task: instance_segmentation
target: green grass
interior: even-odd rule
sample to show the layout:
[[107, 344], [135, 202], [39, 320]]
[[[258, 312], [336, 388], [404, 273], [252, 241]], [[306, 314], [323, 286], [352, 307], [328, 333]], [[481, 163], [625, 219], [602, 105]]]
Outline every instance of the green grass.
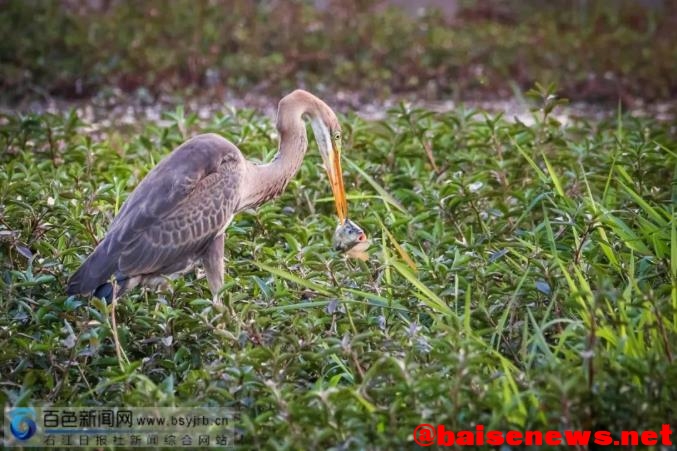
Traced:
[[217, 131], [235, 142], [250, 159], [270, 159], [276, 147], [273, 123], [249, 111], [219, 115], [204, 123], [182, 110], [166, 117], [173, 125], [140, 124], [135, 132], [110, 131], [93, 137], [76, 115], [5, 115], [0, 130], [0, 404], [25, 405], [227, 406], [240, 410], [244, 446], [289, 449], [409, 448], [413, 428], [422, 421], [461, 430], [482, 422], [489, 429], [658, 429], [664, 423], [676, 424], [677, 336], [677, 234], [675, 220], [677, 149], [674, 127], [621, 114], [614, 120], [560, 126], [547, 112], [556, 105], [546, 104], [531, 127], [463, 108], [443, 115], [400, 106], [379, 122], [366, 122], [352, 115], [344, 116], [345, 176], [351, 215], [374, 239], [370, 262], [346, 261], [330, 249], [335, 220], [329, 189], [314, 142], [300, 171], [281, 198], [235, 218], [226, 238], [227, 269], [225, 297], [233, 315], [215, 315], [209, 308], [207, 281], [190, 276], [176, 281], [170, 294], [134, 291], [117, 305], [118, 334], [131, 364], [120, 366], [115, 356], [106, 304], [65, 296], [65, 282], [106, 229], [116, 211], [148, 170], [182, 140], [197, 132]]

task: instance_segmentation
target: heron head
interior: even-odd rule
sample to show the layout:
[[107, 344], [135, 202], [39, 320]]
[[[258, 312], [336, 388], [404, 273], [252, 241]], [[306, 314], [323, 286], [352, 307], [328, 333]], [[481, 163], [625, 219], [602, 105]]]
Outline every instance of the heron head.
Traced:
[[341, 147], [342, 141], [340, 124], [334, 112], [327, 106], [321, 103], [316, 114], [311, 116], [311, 124], [326, 171], [328, 175], [335, 202], [337, 212], [341, 225], [345, 222], [347, 215], [347, 203], [341, 167]]
[[337, 116], [327, 104], [312, 94], [302, 89], [297, 89], [280, 100], [278, 109], [277, 126], [278, 130], [287, 130], [296, 126], [294, 121], [298, 119], [299, 115], [309, 119], [313, 130], [326, 171], [328, 175], [336, 206], [337, 213], [341, 224], [345, 223], [347, 215], [347, 204], [341, 166], [341, 128]]

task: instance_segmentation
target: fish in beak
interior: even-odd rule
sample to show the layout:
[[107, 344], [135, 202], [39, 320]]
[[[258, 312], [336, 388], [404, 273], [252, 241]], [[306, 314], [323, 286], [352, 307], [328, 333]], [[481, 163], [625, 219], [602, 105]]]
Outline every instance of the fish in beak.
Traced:
[[334, 233], [333, 240], [333, 246], [335, 250], [345, 253], [349, 257], [367, 261], [369, 257], [366, 251], [370, 247], [370, 242], [361, 227], [349, 219], [346, 219], [345, 223], [338, 225]]

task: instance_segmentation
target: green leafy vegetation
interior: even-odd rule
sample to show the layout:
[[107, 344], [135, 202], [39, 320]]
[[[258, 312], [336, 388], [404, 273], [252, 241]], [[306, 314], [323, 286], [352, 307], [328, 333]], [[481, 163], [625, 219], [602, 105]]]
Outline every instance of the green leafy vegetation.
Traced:
[[48, 96], [86, 97], [116, 86], [130, 92], [138, 90], [155, 94], [179, 92], [187, 97], [221, 95], [224, 89], [242, 93], [253, 91], [278, 96], [294, 88], [305, 85], [315, 91], [354, 90], [366, 99], [411, 92], [434, 99], [442, 95], [466, 99], [480, 95], [490, 98], [511, 96], [516, 88], [527, 89], [535, 82], [558, 82], [564, 96], [577, 100], [633, 103], [634, 99], [667, 100], [677, 95], [677, 4], [672, 1], [657, 2], [652, 8], [634, 0], [591, 0], [587, 2], [518, 0], [463, 0], [453, 18], [431, 12], [421, 17], [398, 10], [378, 8], [376, 1], [332, 0], [325, 9], [316, 9], [311, 1], [257, 2], [246, 0], [208, 1], [174, 0], [169, 8], [164, 1], [131, 2], [127, 1], [78, 2], [30, 0], [7, 0], [0, 11], [0, 24], [10, 38], [0, 41], [0, 87], [6, 100]]
[[100, 301], [65, 296], [65, 282], [106, 229], [127, 195], [158, 161], [185, 138], [199, 132], [218, 132], [236, 143], [249, 158], [267, 160], [276, 150], [276, 132], [270, 120], [249, 111], [218, 114], [207, 122], [182, 109], [165, 116], [165, 124], [143, 123], [134, 132], [114, 130], [96, 132], [76, 115], [4, 115], [0, 120], [0, 379], [0, 404], [167, 406], [207, 405], [232, 407], [241, 413], [242, 446], [290, 449], [392, 449], [412, 446], [412, 429], [422, 421], [461, 430], [482, 422], [489, 429], [659, 429], [663, 423], [676, 424], [677, 336], [677, 227], [675, 223], [677, 140], [672, 126], [619, 113], [612, 121], [559, 123], [550, 115], [560, 102], [548, 88], [531, 91], [536, 106], [533, 123], [512, 122], [474, 110], [434, 113], [401, 105], [376, 123], [344, 115], [345, 176], [351, 215], [373, 238], [370, 261], [346, 260], [329, 249], [335, 221], [330, 193], [313, 143], [301, 170], [280, 199], [236, 217], [227, 234], [226, 313], [212, 312], [205, 278], [190, 276], [174, 281], [170, 293], [131, 291], [117, 306], [118, 334], [130, 364], [118, 363], [112, 341], [109, 307]]

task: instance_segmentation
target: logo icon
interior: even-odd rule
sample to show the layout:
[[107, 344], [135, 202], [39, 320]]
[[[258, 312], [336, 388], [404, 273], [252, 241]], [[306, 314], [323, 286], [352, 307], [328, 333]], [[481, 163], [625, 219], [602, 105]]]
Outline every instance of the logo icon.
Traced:
[[36, 413], [34, 409], [29, 407], [17, 407], [8, 411], [8, 416], [10, 424], [10, 432], [19, 440], [24, 441], [29, 439], [37, 432], [36, 417]]

